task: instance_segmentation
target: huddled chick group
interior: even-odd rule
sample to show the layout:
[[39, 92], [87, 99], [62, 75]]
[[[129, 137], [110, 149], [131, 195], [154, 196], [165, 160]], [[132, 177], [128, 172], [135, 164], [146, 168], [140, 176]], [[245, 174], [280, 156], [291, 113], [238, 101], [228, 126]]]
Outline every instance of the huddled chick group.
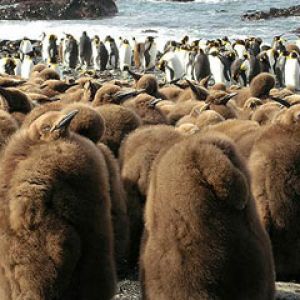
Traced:
[[43, 65], [36, 65], [27, 81], [15, 76], [0, 76], [0, 258], [0, 300], [51, 299], [110, 300], [115, 293], [117, 280], [124, 278], [138, 267], [143, 296], [147, 300], [237, 299], [274, 299], [275, 280], [300, 281], [300, 226], [298, 221], [300, 189], [300, 97], [290, 89], [276, 89], [274, 75], [262, 72], [252, 80], [249, 87], [227, 86], [220, 84], [209, 86], [208, 80], [196, 81], [179, 81], [174, 84], [162, 84], [152, 75], [135, 76], [135, 83], [116, 80], [105, 82], [85, 76], [73, 81], [60, 80], [56, 71]]

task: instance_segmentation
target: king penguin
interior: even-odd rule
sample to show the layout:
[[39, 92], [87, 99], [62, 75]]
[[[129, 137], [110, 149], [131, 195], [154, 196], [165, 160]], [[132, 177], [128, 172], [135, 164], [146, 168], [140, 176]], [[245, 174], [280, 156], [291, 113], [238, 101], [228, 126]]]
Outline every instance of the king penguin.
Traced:
[[118, 68], [119, 64], [119, 50], [115, 41], [113, 38], [111, 38], [109, 43], [110, 47], [109, 64], [110, 65], [112, 69], [116, 70]]
[[49, 42], [49, 38], [46, 34], [45, 31], [42, 35], [41, 41], [42, 49], [42, 58], [45, 63], [48, 61], [48, 52]]
[[228, 86], [230, 82], [230, 78], [225, 66], [221, 59], [219, 52], [220, 51], [214, 51], [210, 53], [208, 57], [209, 57], [210, 69], [215, 82], [215, 84], [221, 83], [226, 85]]
[[198, 53], [195, 58], [194, 69], [194, 79], [198, 81], [199, 81], [208, 76], [211, 74], [210, 67], [210, 65], [208, 57], [204, 52], [203, 49], [200, 48]]
[[244, 53], [246, 50], [244, 41], [241, 40], [237, 40], [233, 47], [234, 50], [236, 51], [238, 58], [243, 59], [244, 55]]
[[15, 67], [14, 72], [16, 76], [21, 76], [21, 71], [22, 63], [19, 56], [17, 54], [14, 59], [15, 63]]
[[148, 36], [145, 43], [145, 65], [146, 69], [151, 70], [155, 68], [157, 53], [157, 46], [152, 36]]
[[100, 42], [99, 49], [100, 65], [100, 71], [105, 71], [107, 68], [107, 66], [109, 58], [109, 53], [105, 45], [101, 40]]
[[99, 49], [100, 45], [100, 40], [99, 36], [96, 35], [93, 39], [92, 42], [92, 51], [93, 65], [95, 70], [100, 70], [100, 53]]
[[28, 38], [24, 37], [25, 38], [21, 41], [20, 46], [21, 59], [23, 60], [26, 54], [27, 55], [28, 55], [32, 53], [33, 51], [33, 47], [31, 42]]
[[299, 56], [295, 51], [291, 52], [289, 56], [287, 57], [285, 65], [285, 84], [287, 87], [291, 87], [297, 90], [300, 90], [300, 63]]
[[132, 53], [132, 49], [130, 45], [128, 40], [126, 39], [124, 39], [121, 44], [119, 52], [120, 60], [120, 67], [121, 71], [124, 71], [124, 67], [127, 66], [127, 67], [131, 67]]
[[279, 56], [276, 63], [275, 68], [275, 73], [277, 81], [280, 87], [282, 87], [284, 86], [285, 78], [284, 80], [285, 74], [285, 66], [286, 60], [289, 55], [289, 53], [285, 50], [281, 51], [280, 50]]
[[181, 79], [184, 75], [185, 74], [184, 69], [177, 54], [178, 53], [171, 50], [164, 54], [161, 59], [159, 64], [159, 68], [165, 72], [167, 82], [170, 82], [174, 80]]
[[29, 78], [31, 73], [34, 66], [33, 60], [32, 59], [29, 55], [25, 55], [24, 59], [22, 63], [21, 70], [21, 76], [23, 79], [27, 79]]

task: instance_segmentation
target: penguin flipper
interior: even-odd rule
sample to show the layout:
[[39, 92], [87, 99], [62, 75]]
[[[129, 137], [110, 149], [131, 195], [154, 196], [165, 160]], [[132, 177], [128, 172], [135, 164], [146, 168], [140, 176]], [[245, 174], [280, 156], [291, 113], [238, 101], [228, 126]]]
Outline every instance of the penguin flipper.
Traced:
[[224, 76], [226, 80], [226, 81], [230, 82], [230, 76], [229, 71], [228, 62], [225, 57], [224, 57], [220, 55], [218, 56], [224, 67], [223, 72]]
[[146, 68], [149, 66], [151, 59], [151, 55], [150, 57], [149, 51], [145, 51], [144, 55], [145, 59], [145, 66]]

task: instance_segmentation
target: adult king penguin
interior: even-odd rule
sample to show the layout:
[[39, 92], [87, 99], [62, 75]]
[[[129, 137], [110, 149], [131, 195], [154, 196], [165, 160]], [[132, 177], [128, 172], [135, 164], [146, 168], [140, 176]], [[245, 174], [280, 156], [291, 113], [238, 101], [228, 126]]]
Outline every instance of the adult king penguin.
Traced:
[[130, 45], [128, 40], [126, 39], [124, 39], [121, 44], [119, 52], [120, 60], [120, 67], [121, 71], [124, 71], [124, 67], [129, 67], [131, 66], [132, 56], [132, 49]]
[[169, 51], [163, 55], [160, 61], [159, 66], [160, 69], [165, 72], [167, 82], [170, 82], [174, 80], [181, 79], [185, 74], [183, 66], [176, 52], [172, 50]]
[[210, 69], [215, 82], [215, 84], [221, 83], [227, 85], [229, 85], [230, 81], [229, 72], [222, 61], [220, 57], [219, 51], [215, 50], [217, 51], [212, 51], [209, 55], [209, 57]]
[[285, 84], [287, 87], [291, 87], [297, 90], [300, 90], [300, 62], [299, 55], [295, 52], [293, 50], [287, 58], [285, 64], [285, 73], [284, 71], [285, 77]]
[[93, 39], [92, 42], [92, 51], [93, 65], [95, 70], [100, 70], [100, 53], [99, 49], [100, 45], [100, 40], [99, 36], [96, 35]]
[[145, 45], [145, 55], [144, 53], [145, 59], [145, 68], [149, 70], [151, 70], [155, 68], [157, 52], [157, 46], [154, 40], [154, 37], [150, 36], [146, 38]]
[[82, 66], [88, 67], [91, 65], [92, 51], [92, 44], [90, 39], [85, 30], [82, 34], [82, 35], [80, 38], [79, 46], [79, 50], [80, 62]]
[[26, 55], [22, 63], [21, 70], [21, 76], [23, 79], [27, 79], [29, 78], [31, 73], [34, 66], [34, 64], [32, 58], [28, 55]]
[[33, 51], [33, 47], [31, 42], [27, 37], [23, 37], [25, 38], [21, 41], [20, 46], [21, 60], [23, 60], [25, 56], [31, 54]]

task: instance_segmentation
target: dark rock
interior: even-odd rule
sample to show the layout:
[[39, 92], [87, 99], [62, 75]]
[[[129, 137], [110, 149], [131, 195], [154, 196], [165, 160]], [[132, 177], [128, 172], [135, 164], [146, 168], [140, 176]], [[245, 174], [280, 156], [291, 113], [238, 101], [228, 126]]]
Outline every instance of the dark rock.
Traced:
[[2, 20], [54, 20], [87, 19], [96, 19], [102, 17], [113, 15], [117, 13], [117, 7], [114, 0], [0, 0], [0, 14]]
[[169, 0], [167, 1], [174, 2], [193, 2], [196, 0]]
[[157, 30], [147, 29], [146, 30], [142, 30], [142, 33], [158, 33], [158, 31]]
[[297, 35], [300, 35], [300, 27], [296, 29], [291, 31], [291, 33], [293, 33]]
[[274, 18], [286, 17], [295, 16], [300, 16], [300, 5], [295, 5], [297, 6], [292, 6], [288, 8], [272, 8], [271, 7], [269, 11], [258, 11], [252, 12], [246, 11], [248, 12], [243, 15], [242, 15], [241, 19], [245, 21], [251, 21], [265, 19], [263, 20]]

